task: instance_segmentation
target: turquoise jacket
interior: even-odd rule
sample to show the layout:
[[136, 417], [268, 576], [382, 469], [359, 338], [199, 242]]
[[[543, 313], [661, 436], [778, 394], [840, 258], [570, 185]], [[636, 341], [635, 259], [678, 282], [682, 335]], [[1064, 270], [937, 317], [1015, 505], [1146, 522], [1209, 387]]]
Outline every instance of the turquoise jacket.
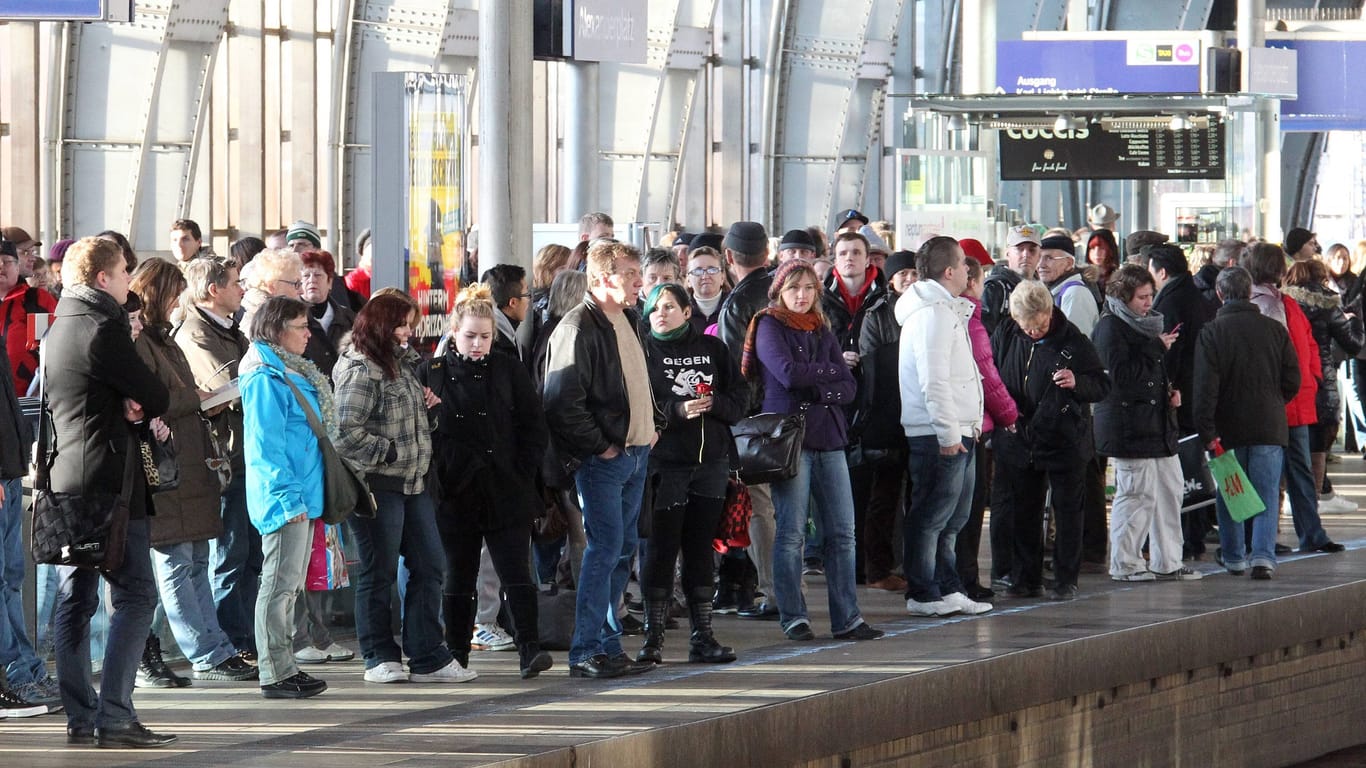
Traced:
[[244, 424], [244, 455], [246, 468], [247, 504], [251, 522], [264, 535], [280, 529], [292, 518], [304, 513], [310, 519], [322, 517], [324, 505], [322, 454], [303, 410], [285, 380], [286, 375], [297, 386], [316, 415], [319, 408], [316, 391], [303, 375], [287, 369], [281, 359], [264, 343], [254, 341], [239, 366]]

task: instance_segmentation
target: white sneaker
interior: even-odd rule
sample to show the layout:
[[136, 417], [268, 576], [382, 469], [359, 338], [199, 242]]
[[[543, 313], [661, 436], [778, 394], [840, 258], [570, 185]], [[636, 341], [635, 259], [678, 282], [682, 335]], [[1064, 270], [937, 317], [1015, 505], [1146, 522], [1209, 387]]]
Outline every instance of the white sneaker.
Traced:
[[1150, 571], [1143, 571], [1117, 575], [1112, 575], [1111, 580], [1119, 582], [1143, 582], [1154, 581], [1157, 577]]
[[393, 683], [408, 682], [410, 678], [409, 674], [404, 670], [401, 663], [394, 661], [388, 661], [368, 669], [364, 672], [364, 681], [374, 683]]
[[478, 677], [477, 673], [462, 666], [458, 661], [453, 659], [447, 666], [430, 673], [413, 673], [408, 676], [409, 680], [416, 683], [464, 683], [472, 681]]
[[989, 603], [975, 601], [968, 597], [965, 593], [959, 592], [956, 592], [943, 595], [942, 602], [958, 606], [962, 613], [968, 615], [979, 615], [993, 610], [993, 605]]
[[352, 660], [355, 656], [355, 652], [348, 648], [334, 642], [321, 651], [327, 655], [327, 661], [339, 662]]
[[297, 664], [321, 664], [326, 663], [329, 659], [328, 653], [324, 650], [312, 646], [308, 646], [294, 652], [294, 658]]
[[471, 648], [475, 650], [504, 651], [512, 650], [516, 647], [513, 638], [495, 622], [488, 624], [476, 624], [471, 643]]
[[1333, 493], [1326, 497], [1320, 497], [1318, 505], [1318, 511], [1322, 514], [1349, 514], [1357, 512], [1360, 509], [1358, 504], [1336, 493]]
[[942, 599], [938, 601], [924, 602], [908, 599], [906, 605], [908, 613], [913, 616], [940, 617], [952, 615], [960, 612], [962, 607]]

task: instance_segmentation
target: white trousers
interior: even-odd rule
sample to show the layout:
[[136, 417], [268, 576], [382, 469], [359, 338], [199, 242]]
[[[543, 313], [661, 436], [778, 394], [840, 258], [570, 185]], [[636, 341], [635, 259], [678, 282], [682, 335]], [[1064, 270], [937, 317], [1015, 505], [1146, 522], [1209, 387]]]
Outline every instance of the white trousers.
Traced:
[[[1133, 459], [1111, 458], [1115, 468], [1115, 495], [1110, 516], [1110, 576], [1120, 576], [1150, 570], [1155, 573], [1169, 573], [1181, 569], [1183, 539], [1180, 508], [1184, 494], [1184, 482], [1179, 457]], [[1148, 539], [1149, 562], [1145, 564], [1141, 548]]]

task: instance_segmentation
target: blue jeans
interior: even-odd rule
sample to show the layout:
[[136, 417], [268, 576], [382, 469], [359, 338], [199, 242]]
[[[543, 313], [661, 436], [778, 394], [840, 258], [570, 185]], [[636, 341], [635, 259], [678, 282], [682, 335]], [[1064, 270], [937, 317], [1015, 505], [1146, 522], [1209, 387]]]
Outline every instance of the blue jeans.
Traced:
[[[1284, 458], [1284, 450], [1281, 446], [1255, 445], [1234, 449], [1235, 454], [1266, 509], [1252, 518], [1251, 566], [1276, 567], [1275, 551], [1277, 518], [1279, 511], [1279, 484]], [[1217, 495], [1216, 502], [1221, 552], [1225, 567], [1231, 570], [1244, 570], [1247, 566], [1247, 547], [1243, 524], [1232, 519], [1221, 495]]]
[[624, 592], [638, 543], [637, 527], [648, 467], [649, 446], [629, 446], [618, 456], [609, 460], [592, 455], [576, 472], [575, 477], [587, 540], [576, 595], [576, 623], [569, 656], [570, 664], [581, 663], [596, 655], [616, 656], [623, 652], [620, 640], [621, 629], [615, 609]]
[[[453, 658], [446, 645], [440, 616], [445, 557], [435, 519], [434, 505], [428, 493], [408, 495], [399, 492], [375, 491], [378, 510], [374, 519], [353, 517], [351, 521], [360, 559], [356, 575], [356, 619], [357, 635], [367, 670], [385, 662], [398, 662], [406, 653], [411, 673], [431, 673], [448, 665]], [[392, 592], [397, 579], [401, 555], [407, 576], [402, 598], [402, 650], [395, 642], [392, 632]]]
[[[62, 701], [71, 727], [122, 728], [138, 720], [131, 698], [139, 662], [146, 644], [156, 603], [156, 586], [149, 555], [149, 533], [147, 519], [128, 522], [124, 563], [111, 573], [85, 568], [61, 567], [55, 619], [55, 656]], [[92, 684], [90, 621], [100, 604], [100, 576], [110, 585], [112, 610], [104, 656], [100, 690], [97, 696]]]
[[223, 522], [223, 533], [213, 541], [211, 561], [213, 590], [219, 625], [237, 649], [256, 651], [254, 624], [255, 607], [263, 559], [260, 534], [250, 521], [246, 501], [244, 473], [237, 472], [221, 498], [221, 515]]
[[212, 590], [208, 576], [209, 540], [154, 547], [151, 552], [153, 569], [167, 619], [177, 643], [196, 671], [204, 671], [213, 668], [236, 653], [236, 649], [219, 624]]
[[906, 597], [921, 602], [936, 602], [947, 594], [964, 591], [957, 569], [955, 549], [958, 534], [969, 517], [975, 480], [975, 440], [967, 437], [961, 441], [965, 451], [951, 456], [941, 455], [938, 439], [935, 435], [908, 437], [911, 497], [903, 530], [903, 565], [908, 586]]
[[775, 598], [784, 630], [810, 621], [801, 583], [805, 532], [808, 509], [816, 517], [823, 536], [822, 554], [827, 585], [832, 631], [837, 634], [850, 630], [863, 622], [858, 606], [855, 583], [855, 546], [853, 500], [844, 450], [822, 451], [803, 449], [796, 477], [770, 484], [775, 514], [775, 539], [773, 561]]
[[1304, 550], [1313, 549], [1326, 543], [1330, 540], [1322, 525], [1318, 510], [1318, 488], [1312, 472], [1309, 439], [1309, 426], [1290, 427], [1288, 444], [1285, 449], [1283, 466], [1286, 479], [1286, 488], [1291, 507], [1292, 517], [1300, 548]]
[[22, 478], [2, 480], [5, 500], [0, 508], [0, 671], [4, 672], [11, 688], [46, 679], [48, 675], [45, 665], [37, 656], [27, 631], [21, 591], [25, 574], [25, 544], [22, 532]]

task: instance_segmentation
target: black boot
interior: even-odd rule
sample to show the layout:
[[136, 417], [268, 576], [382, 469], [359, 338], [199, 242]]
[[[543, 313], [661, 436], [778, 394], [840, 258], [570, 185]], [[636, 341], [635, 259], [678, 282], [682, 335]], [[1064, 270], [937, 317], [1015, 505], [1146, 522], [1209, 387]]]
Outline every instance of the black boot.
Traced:
[[191, 679], [177, 675], [164, 661], [159, 639], [155, 634], [150, 634], [146, 642], [135, 680], [135, 688], [179, 688], [192, 686]]
[[538, 623], [539, 619], [537, 589], [534, 585], [522, 584], [520, 585], [505, 585], [504, 589], [507, 597], [506, 606], [511, 615], [515, 642], [519, 653], [520, 676], [523, 680], [535, 677], [541, 672], [550, 669], [553, 665], [553, 660], [550, 654], [540, 648]]
[[470, 592], [469, 593], [443, 594], [443, 609], [444, 633], [447, 647], [462, 667], [468, 668], [469, 662], [470, 647], [477, 608], [476, 596]]
[[[640, 662], [662, 663], [662, 647], [664, 643], [665, 629], [670, 603], [668, 592], [651, 590], [645, 598], [645, 641], [636, 658]], [[708, 599], [707, 603], [710, 610], [711, 603]]]
[[692, 632], [690, 639], [689, 663], [732, 663], [737, 657], [730, 647], [720, 645], [715, 638], [712, 629], [712, 606], [710, 601], [705, 599], [705, 595], [694, 595], [689, 603]]
[[724, 614], [735, 614], [738, 609], [738, 594], [744, 574], [743, 564], [734, 557], [728, 556], [722, 558], [718, 570], [715, 596], [712, 602], [714, 612]]

